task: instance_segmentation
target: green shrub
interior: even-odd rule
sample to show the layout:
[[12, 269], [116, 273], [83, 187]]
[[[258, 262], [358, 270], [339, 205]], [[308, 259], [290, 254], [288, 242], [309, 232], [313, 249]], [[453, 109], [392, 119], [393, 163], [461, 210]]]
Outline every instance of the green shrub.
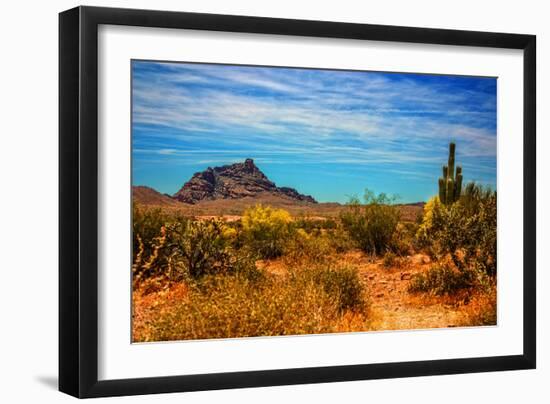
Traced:
[[496, 192], [471, 183], [466, 186], [460, 200], [450, 205], [443, 205], [435, 198], [426, 203], [424, 218], [417, 233], [417, 239], [434, 256], [440, 259], [449, 254], [455, 266], [462, 270], [474, 268], [480, 269], [489, 275], [496, 275], [497, 221], [497, 205]]
[[255, 257], [247, 252], [242, 250], [237, 250], [233, 255], [231, 262], [231, 273], [240, 279], [252, 282], [258, 282], [264, 279], [266, 275], [264, 270], [258, 268], [255, 263]]
[[258, 205], [246, 210], [242, 218], [242, 235], [244, 242], [250, 249], [261, 257], [267, 259], [279, 257], [283, 254], [286, 244], [293, 234], [292, 218], [288, 212], [282, 209], [278, 209]]
[[302, 229], [308, 233], [319, 232], [323, 230], [331, 230], [337, 228], [337, 222], [331, 218], [321, 219], [306, 217], [300, 217], [294, 220], [293, 226], [297, 229]]
[[313, 234], [309, 234], [304, 230], [300, 228], [293, 233], [284, 247], [284, 254], [283, 258], [289, 266], [309, 262], [316, 263], [323, 262], [331, 258], [331, 255], [334, 251], [330, 242], [330, 237], [325, 234], [314, 232]]
[[226, 227], [223, 221], [215, 219], [200, 221], [190, 221], [175, 224], [169, 227], [170, 239], [168, 246], [176, 266], [184, 270], [186, 274], [194, 278], [202, 276], [209, 273], [215, 273], [224, 272], [230, 270], [236, 262], [237, 259], [232, 252], [229, 245], [229, 241], [231, 234]]
[[414, 253], [415, 241], [415, 235], [418, 227], [415, 223], [411, 222], [399, 222], [393, 234], [390, 250], [400, 256], [410, 255]]
[[228, 226], [222, 221], [218, 219], [212, 219], [201, 221], [195, 221], [187, 220], [170, 223], [161, 227], [159, 235], [153, 238], [150, 244], [150, 251], [148, 255], [138, 235], [138, 252], [133, 264], [133, 274], [134, 286], [140, 285], [143, 281], [148, 280], [147, 290], [152, 291], [164, 283], [178, 281], [185, 279], [196, 279], [208, 274], [232, 272], [248, 278], [255, 278], [259, 276], [256, 269], [253, 257], [244, 250], [238, 251], [233, 246], [233, 241], [236, 236], [236, 230]]
[[142, 250], [142, 255], [148, 256], [152, 253], [154, 246], [154, 239], [160, 235], [161, 227], [170, 222], [186, 220], [184, 218], [171, 216], [159, 208], [150, 208], [139, 206], [133, 203], [132, 217], [133, 253], [133, 261], [135, 261], [138, 253]]
[[489, 187], [484, 187], [474, 182], [469, 182], [465, 187], [463, 191], [461, 196], [460, 201], [465, 210], [471, 215], [476, 213], [485, 202], [491, 200], [496, 199], [496, 192]]
[[284, 257], [292, 261], [302, 261], [308, 259], [312, 261], [321, 260], [325, 260], [335, 253], [340, 253], [348, 251], [356, 247], [356, 245], [354, 241], [340, 223], [332, 222], [334, 223], [325, 228], [312, 227], [297, 225], [286, 245], [284, 248]]
[[367, 189], [364, 199], [365, 204], [361, 204], [357, 198], [352, 199], [348, 204], [348, 209], [340, 215], [343, 226], [360, 249], [367, 253], [380, 254], [388, 250], [393, 248], [393, 238], [399, 221], [400, 215], [398, 208], [392, 205], [394, 199], [382, 193], [377, 196], [372, 192]]
[[343, 224], [338, 224], [334, 230], [332, 230], [328, 233], [328, 237], [331, 248], [337, 253], [342, 253], [351, 250], [356, 247], [355, 241], [353, 239], [350, 235], [344, 228]]
[[475, 271], [471, 270], [460, 271], [448, 264], [435, 264], [425, 273], [415, 274], [411, 279], [409, 286], [409, 292], [428, 292], [437, 295], [451, 294], [461, 289], [466, 289], [475, 286], [477, 278]]
[[340, 311], [351, 309], [360, 309], [365, 303], [364, 294], [360, 279], [356, 268], [348, 266], [342, 267], [326, 267], [319, 270], [315, 270], [314, 274], [314, 278], [317, 283], [322, 286], [325, 292], [337, 300], [337, 306]]
[[[133, 235], [137, 239], [138, 245], [132, 265], [132, 274], [134, 287], [146, 280], [155, 279], [164, 275], [166, 266], [170, 263], [168, 251], [166, 247], [166, 228], [161, 226], [158, 236], [152, 238], [148, 243], [144, 243], [139, 233]], [[159, 286], [159, 282], [154, 281], [155, 285], [148, 285], [147, 289], [153, 289]]]
[[392, 267], [399, 266], [400, 263], [399, 258], [394, 252], [390, 251], [389, 251], [385, 253], [382, 261], [382, 265], [386, 268], [390, 268]]

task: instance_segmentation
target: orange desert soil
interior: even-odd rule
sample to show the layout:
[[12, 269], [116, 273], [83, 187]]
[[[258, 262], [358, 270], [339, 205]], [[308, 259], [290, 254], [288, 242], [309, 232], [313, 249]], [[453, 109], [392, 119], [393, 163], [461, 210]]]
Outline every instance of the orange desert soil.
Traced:
[[[402, 258], [400, 263], [391, 267], [385, 267], [381, 258], [373, 259], [361, 252], [355, 251], [344, 254], [338, 261], [348, 263], [357, 267], [361, 277], [368, 290], [370, 306], [370, 320], [366, 330], [374, 331], [439, 328], [464, 326], [470, 322], [470, 317], [476, 315], [476, 311], [483, 302], [478, 301], [487, 297], [475, 295], [469, 298], [467, 293], [444, 297], [425, 294], [413, 294], [408, 291], [409, 282], [413, 275], [419, 273], [427, 271], [431, 263], [430, 258], [422, 253]], [[259, 264], [271, 273], [283, 276], [286, 270], [282, 262], [276, 260]]]
[[[428, 256], [420, 254], [400, 258], [399, 263], [391, 267], [385, 267], [381, 258], [373, 259], [359, 251], [344, 253], [337, 258], [339, 263], [345, 262], [357, 267], [362, 280], [366, 286], [370, 305], [368, 322], [362, 326], [360, 331], [375, 331], [440, 328], [466, 326], [476, 323], [476, 318], [483, 309], [494, 297], [475, 292], [469, 294], [467, 291], [452, 296], [442, 297], [423, 293], [415, 294], [409, 292], [408, 288], [411, 278], [415, 274], [427, 271], [431, 263]], [[171, 310], [177, 302], [187, 298], [187, 286], [182, 282], [148, 294], [143, 294], [138, 291], [134, 291], [133, 299], [134, 307], [133, 319], [138, 328], [133, 331], [140, 334], [139, 324], [144, 325], [153, 317]], [[281, 259], [267, 261], [258, 261], [256, 265], [275, 275], [286, 276], [287, 270]], [[357, 323], [353, 330], [357, 330]]]

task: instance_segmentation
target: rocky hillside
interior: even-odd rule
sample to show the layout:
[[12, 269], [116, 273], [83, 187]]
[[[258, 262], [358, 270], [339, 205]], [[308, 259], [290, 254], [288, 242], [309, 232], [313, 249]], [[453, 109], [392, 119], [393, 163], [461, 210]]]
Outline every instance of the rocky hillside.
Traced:
[[239, 163], [213, 168], [209, 167], [204, 171], [193, 174], [193, 177], [172, 197], [181, 202], [193, 204], [203, 201], [225, 199], [237, 199], [269, 195], [278, 196], [301, 202], [317, 203], [313, 197], [301, 194], [293, 188], [285, 187], [278, 187], [257, 167], [252, 159], [246, 159], [243, 163]]

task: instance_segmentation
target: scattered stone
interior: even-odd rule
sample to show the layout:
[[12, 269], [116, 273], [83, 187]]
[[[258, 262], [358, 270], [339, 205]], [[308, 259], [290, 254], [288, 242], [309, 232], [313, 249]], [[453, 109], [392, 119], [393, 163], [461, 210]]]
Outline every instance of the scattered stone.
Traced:
[[400, 279], [403, 280], [410, 280], [411, 278], [411, 274], [408, 272], [403, 272], [402, 274], [401, 272]]
[[384, 293], [380, 293], [376, 294], [376, 297], [379, 298], [384, 297]]

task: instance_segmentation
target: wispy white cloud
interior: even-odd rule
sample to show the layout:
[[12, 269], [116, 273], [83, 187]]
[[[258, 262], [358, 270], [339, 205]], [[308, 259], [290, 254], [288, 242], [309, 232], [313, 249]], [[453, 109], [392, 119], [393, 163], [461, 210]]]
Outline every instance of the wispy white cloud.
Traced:
[[466, 79], [367, 73], [190, 64], [145, 63], [133, 69], [133, 105], [134, 151], [140, 161], [156, 161], [154, 155], [174, 164], [223, 164], [252, 155], [268, 164], [309, 164], [318, 160], [330, 165], [344, 164], [373, 168], [382, 165], [397, 174], [419, 178], [431, 176], [434, 170], [445, 158], [448, 142], [453, 139], [459, 143], [458, 158], [473, 172], [494, 179], [496, 167], [496, 90], [478, 85], [471, 85]]

